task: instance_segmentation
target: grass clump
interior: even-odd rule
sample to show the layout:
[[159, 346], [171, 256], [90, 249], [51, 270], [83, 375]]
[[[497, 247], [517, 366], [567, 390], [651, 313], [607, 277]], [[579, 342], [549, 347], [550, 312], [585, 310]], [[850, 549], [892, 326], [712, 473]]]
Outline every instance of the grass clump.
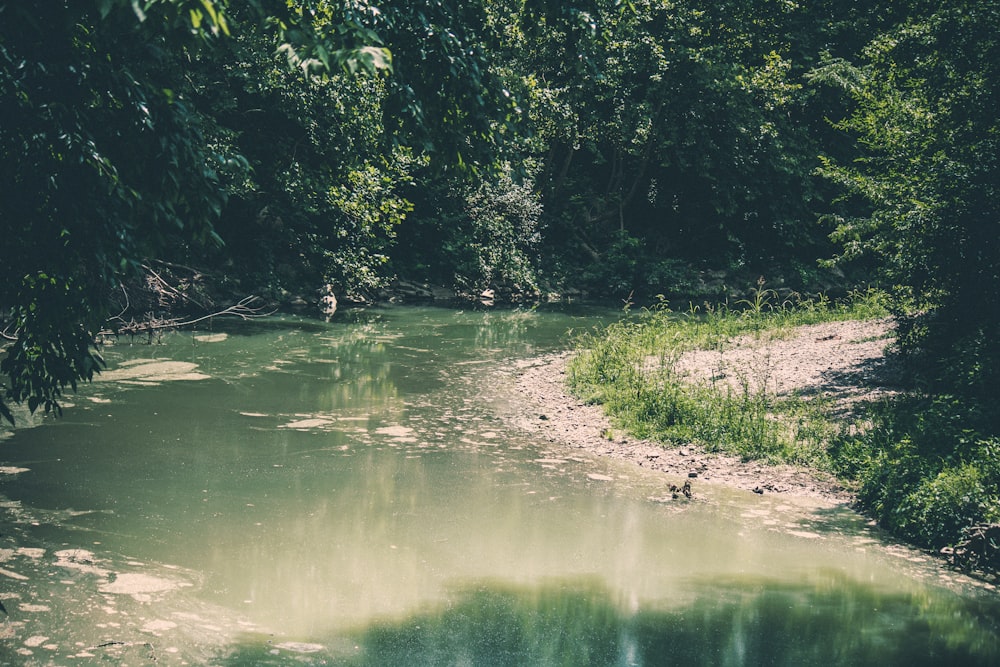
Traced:
[[764, 355], [723, 382], [715, 378], [693, 382], [680, 363], [684, 354], [696, 350], [723, 350], [741, 340], [787, 336], [797, 326], [842, 320], [879, 318], [887, 315], [877, 291], [854, 294], [850, 300], [836, 303], [824, 298], [778, 301], [776, 293], [760, 284], [750, 298], [734, 304], [694, 307], [678, 314], [662, 303], [582, 338], [580, 352], [568, 368], [571, 389], [582, 399], [603, 404], [618, 426], [637, 436], [669, 443], [697, 442], [708, 449], [776, 463], [796, 463], [828, 469], [833, 467], [826, 448], [836, 429], [827, 419], [822, 399], [778, 395], [768, 390], [772, 368]]

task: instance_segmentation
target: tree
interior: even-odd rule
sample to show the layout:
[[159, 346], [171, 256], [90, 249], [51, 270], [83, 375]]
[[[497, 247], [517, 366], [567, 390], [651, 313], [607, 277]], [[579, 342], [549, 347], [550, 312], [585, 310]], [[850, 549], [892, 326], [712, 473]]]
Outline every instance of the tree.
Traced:
[[[162, 3], [147, 14], [124, 3], [43, 3], [40, 7], [11, 3], [0, 4], [0, 114], [5, 120], [0, 129], [0, 179], [5, 193], [0, 203], [0, 234], [5, 241], [0, 282], [0, 307], [8, 310], [6, 335], [14, 339], [0, 365], [0, 371], [10, 379], [5, 398], [49, 411], [57, 408], [63, 388], [90, 379], [102, 362], [91, 346], [92, 334], [103, 318], [103, 296], [151, 250], [181, 238], [193, 242], [213, 241], [212, 220], [224, 203], [213, 164], [188, 105], [170, 95], [172, 84], [164, 68], [163, 51], [171, 38], [196, 48], [190, 24], [183, 30], [178, 18], [184, 3]], [[0, 414], [11, 420], [9, 408], [0, 400]]]
[[[477, 45], [449, 22], [471, 16], [456, 2], [399, 3], [384, 13], [364, 2], [257, 0], [240, 5], [222, 0], [95, 0], [41, 4], [0, 3], [0, 187], [0, 232], [5, 240], [0, 268], [0, 314], [9, 343], [0, 370], [9, 380], [0, 403], [0, 415], [12, 420], [8, 400], [55, 411], [63, 391], [93, 377], [102, 362], [90, 343], [107, 312], [106, 296], [152, 256], [219, 253], [220, 231], [233, 231], [240, 222], [232, 213], [218, 228], [229, 196], [254, 216], [269, 209], [288, 213], [290, 227], [278, 236], [288, 253], [305, 255], [310, 279], [378, 283], [373, 274], [407, 205], [397, 190], [417, 160], [405, 146], [417, 136], [422, 152], [444, 158], [437, 165], [488, 164], [491, 133], [510, 105], [499, 91], [486, 86]], [[409, 57], [428, 56], [435, 64], [404, 77], [383, 78], [393, 67], [385, 34]], [[257, 103], [279, 126], [263, 128], [250, 113], [255, 107], [221, 102], [225, 90]], [[265, 78], [259, 90], [248, 90], [248, 78], [233, 72], [241, 67]], [[285, 150], [274, 156], [248, 145], [255, 136]], [[278, 52], [297, 74], [295, 79], [275, 69], [271, 54]], [[385, 122], [390, 104], [405, 112], [406, 123]], [[414, 26], [431, 32], [431, 46], [408, 35]], [[260, 246], [271, 240], [265, 233], [252, 239]], [[346, 159], [338, 153], [363, 148]]]
[[[503, 131], [514, 123], [513, 103], [490, 68], [488, 49], [483, 44], [481, 11], [476, 3], [440, 2], [385, 2], [376, 11], [349, 4], [331, 16], [333, 22], [368, 25], [394, 54], [391, 77], [357, 77], [349, 73], [301, 77], [280, 66], [261, 44], [268, 36], [260, 31], [240, 29], [241, 37], [224, 45], [233, 50], [223, 86], [217, 83], [220, 77], [210, 67], [201, 78], [213, 84], [202, 86], [213, 118], [225, 128], [218, 134], [232, 138], [233, 151], [248, 157], [252, 170], [251, 178], [242, 179], [217, 229], [227, 242], [225, 253], [234, 263], [259, 267], [259, 281], [333, 284], [338, 291], [364, 296], [386, 283], [394, 266], [387, 263], [402, 221], [419, 228], [423, 221], [410, 215], [411, 202], [421, 203], [421, 192], [471, 189], [501, 173]], [[401, 254], [414, 255], [415, 247], [404, 243]], [[437, 212], [424, 207], [422, 212], [437, 219]]]
[[199, 249], [175, 260], [225, 268], [227, 280], [250, 286], [256, 293], [275, 294], [282, 290], [297, 292], [330, 284], [338, 294], [363, 294], [380, 286], [384, 278], [382, 267], [398, 226], [410, 207], [403, 194], [413, 178], [410, 173], [420, 161], [409, 148], [389, 140], [384, 111], [389, 85], [386, 75], [363, 76], [347, 71], [333, 71], [321, 76], [290, 68], [271, 47], [271, 36], [244, 11], [230, 14], [234, 37], [216, 46], [213, 59], [186, 65], [187, 95], [202, 112], [207, 140], [218, 151], [243, 165], [221, 176], [229, 200], [214, 228], [226, 245]]
[[576, 278], [589, 275], [595, 285], [618, 288], [624, 295], [633, 289], [669, 290], [677, 261], [708, 262], [725, 267], [747, 264], [814, 263], [815, 257], [827, 251], [828, 242], [815, 222], [830, 187], [812, 174], [820, 147], [814, 131], [823, 124], [809, 115], [817, 109], [812, 92], [803, 89], [802, 75], [812, 64], [802, 43], [817, 43], [819, 30], [829, 30], [828, 9], [787, 2], [664, 3], [647, 1], [584, 0], [577, 2], [490, 3], [500, 62], [508, 63], [507, 84], [525, 107], [532, 137], [523, 150], [540, 165], [537, 183], [544, 204], [545, 252], [564, 259]]
[[995, 112], [1000, 101], [1000, 6], [984, 0], [965, 0], [944, 6], [913, 2], [914, 16], [873, 41], [865, 50], [861, 66], [835, 59], [816, 71], [816, 79], [835, 83], [850, 94], [857, 109], [837, 126], [857, 138], [862, 155], [852, 163], [827, 159], [822, 172], [869, 206], [857, 215], [840, 217], [834, 236], [843, 246], [842, 258], [873, 257], [895, 294], [894, 310], [900, 323], [901, 346], [926, 381], [944, 389], [989, 399], [1000, 387], [1000, 354], [995, 345], [1000, 333], [1000, 243], [1000, 123]]

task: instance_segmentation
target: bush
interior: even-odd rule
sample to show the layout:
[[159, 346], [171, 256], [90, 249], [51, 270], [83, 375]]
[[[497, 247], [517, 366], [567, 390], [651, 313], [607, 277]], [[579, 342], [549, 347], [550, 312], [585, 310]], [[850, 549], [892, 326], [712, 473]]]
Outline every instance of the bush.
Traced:
[[990, 513], [988, 493], [983, 483], [982, 474], [976, 465], [964, 464], [956, 468], [946, 467], [933, 478], [921, 480], [916, 489], [906, 497], [899, 509], [900, 514], [908, 518], [907, 532], [913, 535], [914, 541], [935, 548], [954, 544], [964, 528], [985, 521]]
[[870, 408], [867, 417], [870, 424], [862, 433], [839, 441], [831, 450], [835, 467], [840, 474], [856, 478], [859, 483], [858, 501], [861, 509], [872, 516], [887, 530], [920, 546], [937, 549], [958, 543], [966, 527], [998, 520], [1000, 516], [1000, 440], [984, 429], [989, 421], [975, 405], [946, 396], [932, 397], [905, 396]]
[[411, 193], [416, 208], [400, 229], [398, 249], [392, 256], [392, 266], [401, 276], [453, 286], [475, 294], [489, 286], [501, 297], [538, 291], [538, 282], [541, 204], [529, 178], [517, 180], [512, 172], [473, 177], [459, 178], [422, 185]]

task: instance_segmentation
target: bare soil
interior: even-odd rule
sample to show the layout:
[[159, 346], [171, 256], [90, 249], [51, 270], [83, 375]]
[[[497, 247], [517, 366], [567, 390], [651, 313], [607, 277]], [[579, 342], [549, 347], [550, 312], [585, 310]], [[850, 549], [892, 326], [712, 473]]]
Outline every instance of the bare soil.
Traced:
[[[758, 493], [792, 494], [821, 498], [837, 503], [849, 503], [853, 494], [832, 476], [824, 472], [787, 465], [777, 466], [709, 452], [697, 445], [669, 446], [629, 436], [614, 428], [600, 406], [585, 404], [568, 393], [565, 374], [571, 352], [524, 361], [515, 375], [516, 425], [554, 443], [628, 461], [661, 472], [677, 485], [688, 479], [725, 485]], [[892, 334], [886, 321], [865, 322], [849, 321], [807, 326], [795, 329], [790, 336], [778, 339], [742, 338], [718, 350], [692, 352], [676, 362], [693, 382], [727, 382], [738, 390], [748, 381], [778, 394], [796, 393], [828, 396], [843, 419], [852, 419], [851, 407], [856, 401], [874, 398], [891, 391], [880, 381], [884, 376], [884, 350]]]

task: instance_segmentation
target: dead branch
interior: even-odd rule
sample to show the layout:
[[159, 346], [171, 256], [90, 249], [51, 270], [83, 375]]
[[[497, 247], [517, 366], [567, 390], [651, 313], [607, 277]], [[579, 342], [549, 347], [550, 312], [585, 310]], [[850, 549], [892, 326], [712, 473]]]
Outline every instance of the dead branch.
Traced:
[[166, 280], [150, 267], [144, 264], [143, 263], [142, 268], [155, 279], [162, 289], [170, 293], [183, 300], [190, 302], [203, 309], [206, 307], [201, 303], [190, 296], [180, 291], [167, 282]]
[[123, 284], [119, 282], [119, 287], [121, 290], [125, 301], [124, 305], [119, 313], [112, 317], [108, 319], [112, 320], [117, 319], [121, 319], [125, 312], [127, 312], [130, 307], [130, 302], [127, 290]]
[[264, 306], [256, 307], [252, 307], [251, 304], [259, 300], [259, 297], [251, 295], [242, 299], [236, 304], [220, 311], [202, 316], [194, 319], [181, 322], [175, 325], [179, 327], [188, 326], [210, 319], [221, 316], [234, 316], [244, 320], [254, 319], [268, 316], [276, 312], [276, 308], [264, 313]]
[[159, 259], [151, 259], [150, 262], [172, 269], [185, 271], [195, 276], [199, 275], [203, 273], [201, 270], [181, 264], [180, 264]]
[[117, 328], [103, 330], [97, 333], [103, 336], [126, 334], [151, 333], [160, 330], [181, 328], [195, 325], [199, 323], [219, 317], [231, 316], [244, 320], [256, 319], [272, 315], [276, 310], [264, 311], [264, 306], [253, 306], [255, 302], [259, 301], [259, 297], [251, 295], [242, 299], [235, 304], [224, 309], [201, 316], [189, 319], [179, 318], [155, 318], [149, 317], [141, 321], [132, 320], [127, 323], [119, 317], [111, 319], [119, 319], [124, 323]]

